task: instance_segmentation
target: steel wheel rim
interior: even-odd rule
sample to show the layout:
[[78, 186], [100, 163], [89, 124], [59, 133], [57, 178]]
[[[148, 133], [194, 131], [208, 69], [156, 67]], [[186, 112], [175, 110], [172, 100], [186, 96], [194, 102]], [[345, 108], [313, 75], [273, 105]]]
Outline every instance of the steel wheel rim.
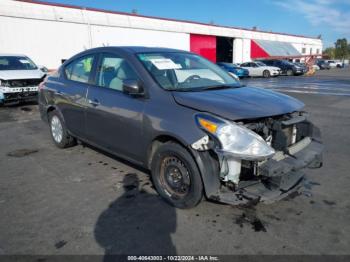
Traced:
[[170, 156], [164, 158], [161, 163], [160, 174], [160, 183], [167, 193], [173, 198], [177, 198], [177, 199], [185, 197], [189, 193], [191, 185], [190, 174], [186, 166], [183, 161], [178, 158], [174, 156]]
[[63, 135], [63, 128], [60, 120], [57, 116], [53, 116], [51, 120], [51, 130], [53, 138], [56, 141], [54, 142], [60, 143], [62, 141]]

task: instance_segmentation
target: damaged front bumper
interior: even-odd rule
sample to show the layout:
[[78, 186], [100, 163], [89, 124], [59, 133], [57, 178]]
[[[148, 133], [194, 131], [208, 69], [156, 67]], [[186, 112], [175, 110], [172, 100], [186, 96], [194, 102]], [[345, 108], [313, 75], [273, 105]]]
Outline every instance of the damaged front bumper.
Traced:
[[[323, 145], [321, 141], [319, 129], [303, 117], [297, 117], [287, 121], [281, 121], [278, 127], [274, 126], [274, 141], [272, 145], [276, 150], [276, 154], [272, 157], [266, 160], [261, 161], [247, 161], [233, 158], [228, 154], [210, 151], [198, 152], [196, 159], [199, 163], [199, 167], [202, 173], [205, 191], [208, 198], [216, 201], [233, 205], [243, 205], [252, 202], [260, 202], [269, 203], [280, 200], [292, 193], [301, 189], [304, 179], [303, 168], [318, 168], [322, 166], [322, 159]], [[298, 135], [292, 138], [296, 140], [287, 145], [280, 142], [288, 140], [287, 137], [283, 137], [286, 133], [283, 125], [298, 126]]]
[[244, 204], [252, 201], [270, 203], [277, 201], [300, 189], [304, 178], [304, 174], [301, 169], [308, 167], [311, 168], [317, 168], [322, 166], [322, 156], [323, 146], [321, 142], [310, 138], [306, 138], [294, 145], [301, 150], [292, 151], [291, 153], [285, 154], [279, 152], [272, 158], [262, 163], [257, 166], [257, 174], [260, 174], [254, 180], [240, 181], [234, 191], [229, 190], [222, 188], [214, 198], [214, 199], [225, 203], [237, 205], [238, 204]]
[[12, 88], [8, 87], [1, 87], [0, 90], [0, 103], [8, 103], [20, 101], [36, 101], [37, 99], [38, 91], [38, 87], [36, 86], [33, 86], [29, 87], [16, 87]]

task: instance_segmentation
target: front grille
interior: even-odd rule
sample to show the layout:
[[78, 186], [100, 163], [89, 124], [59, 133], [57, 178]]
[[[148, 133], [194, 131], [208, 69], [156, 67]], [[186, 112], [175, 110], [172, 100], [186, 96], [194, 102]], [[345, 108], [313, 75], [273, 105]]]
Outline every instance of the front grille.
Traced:
[[16, 101], [30, 99], [36, 99], [38, 93], [34, 91], [30, 91], [32, 92], [18, 93], [5, 93], [4, 96], [5, 101], [11, 102], [12, 101]]
[[9, 85], [9, 87], [30, 87], [37, 86], [44, 80], [42, 79], [22, 79], [20, 80], [10, 80], [8, 81]]

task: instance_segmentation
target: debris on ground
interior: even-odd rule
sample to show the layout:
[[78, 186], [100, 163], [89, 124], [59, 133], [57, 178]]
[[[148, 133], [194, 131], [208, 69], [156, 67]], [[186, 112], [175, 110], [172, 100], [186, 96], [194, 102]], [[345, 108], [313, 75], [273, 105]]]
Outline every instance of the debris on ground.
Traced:
[[36, 153], [40, 150], [36, 149], [20, 149], [18, 150], [12, 151], [8, 153], [7, 152], [7, 156], [14, 157], [23, 157], [31, 154]]

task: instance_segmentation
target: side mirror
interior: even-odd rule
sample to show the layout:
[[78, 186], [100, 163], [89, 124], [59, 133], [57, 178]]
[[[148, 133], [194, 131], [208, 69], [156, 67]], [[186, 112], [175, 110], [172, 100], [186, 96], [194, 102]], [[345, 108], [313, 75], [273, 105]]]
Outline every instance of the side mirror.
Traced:
[[143, 88], [137, 80], [124, 80], [123, 83], [123, 92], [132, 96], [143, 96], [144, 94], [144, 90]]
[[38, 66], [38, 67], [42, 72], [47, 73], [48, 71], [48, 70], [45, 66], [39, 65]]

